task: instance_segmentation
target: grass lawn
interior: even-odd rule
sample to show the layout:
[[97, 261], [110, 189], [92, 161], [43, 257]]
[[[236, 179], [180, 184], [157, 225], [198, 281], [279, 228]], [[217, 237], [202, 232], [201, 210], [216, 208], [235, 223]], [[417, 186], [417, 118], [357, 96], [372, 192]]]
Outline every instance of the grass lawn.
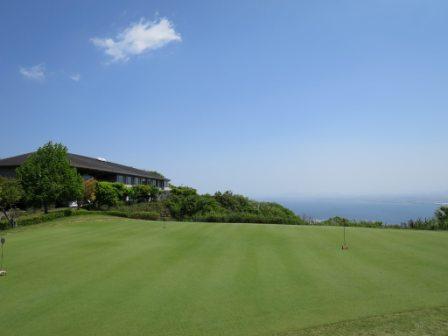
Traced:
[[0, 279], [0, 332], [2, 336], [17, 335], [233, 335], [447, 335], [448, 326], [448, 253], [448, 232], [347, 228], [349, 251], [340, 251], [342, 228], [273, 225], [197, 223], [162, 223], [101, 216], [80, 216], [8, 231], [5, 256], [8, 275]]

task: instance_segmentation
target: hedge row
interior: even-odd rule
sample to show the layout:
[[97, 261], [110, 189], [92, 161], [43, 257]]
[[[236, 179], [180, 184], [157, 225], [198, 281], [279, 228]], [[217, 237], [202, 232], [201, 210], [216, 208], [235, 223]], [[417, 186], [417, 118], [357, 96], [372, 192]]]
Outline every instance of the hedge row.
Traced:
[[104, 211], [99, 213], [101, 213], [112, 216], [128, 218], [136, 219], [151, 220], [157, 220], [161, 219], [159, 213], [152, 211], [136, 211], [138, 212], [122, 211], [113, 210], [109, 211]]
[[198, 222], [212, 222], [235, 223], [249, 223], [272, 224], [279, 224], [300, 225], [308, 224], [299, 218], [278, 217], [270, 216], [260, 216], [256, 214], [248, 213], [233, 213], [225, 214], [209, 213], [211, 214], [199, 215], [195, 216], [187, 220]]
[[[30, 215], [26, 215], [18, 218], [16, 222], [18, 226], [25, 226], [43, 223], [46, 222], [65, 217], [96, 214], [101, 212], [94, 212], [81, 209], [79, 210], [67, 209], [62, 210], [58, 210], [52, 211], [47, 214], [42, 214], [42, 213]], [[4, 230], [9, 228], [9, 224], [5, 219], [0, 222], [0, 230]]]

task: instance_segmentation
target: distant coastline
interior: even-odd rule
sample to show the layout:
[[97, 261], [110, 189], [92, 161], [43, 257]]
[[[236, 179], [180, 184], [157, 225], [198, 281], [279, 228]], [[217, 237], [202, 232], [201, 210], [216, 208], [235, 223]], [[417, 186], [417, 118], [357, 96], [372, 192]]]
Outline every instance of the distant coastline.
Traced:
[[448, 205], [448, 201], [441, 201], [439, 196], [438, 200], [427, 198], [420, 199], [414, 198], [386, 198], [382, 199], [376, 198], [363, 198], [276, 198], [271, 200], [277, 202], [294, 211], [297, 215], [304, 216], [319, 221], [325, 220], [331, 217], [339, 216], [354, 220], [381, 221], [389, 225], [402, 223], [410, 219], [429, 218], [433, 216], [437, 208], [443, 205]]

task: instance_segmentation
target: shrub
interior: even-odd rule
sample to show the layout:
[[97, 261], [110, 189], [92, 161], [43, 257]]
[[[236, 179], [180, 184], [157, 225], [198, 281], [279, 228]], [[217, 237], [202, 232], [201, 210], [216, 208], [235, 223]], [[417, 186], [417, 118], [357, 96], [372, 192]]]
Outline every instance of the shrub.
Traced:
[[384, 227], [383, 223], [379, 221], [356, 221], [337, 216], [336, 216], [323, 221], [318, 223], [319, 225], [338, 226], [358, 227], [362, 227], [379, 228]]
[[435, 220], [437, 224], [438, 229], [444, 230], [448, 230], [448, 206], [443, 206], [436, 210], [435, 215]]
[[249, 210], [250, 205], [250, 201], [247, 197], [240, 195], [236, 195], [229, 191], [222, 193], [218, 191], [215, 193], [214, 197], [221, 206], [227, 210], [240, 212]]
[[128, 218], [136, 219], [153, 220], [158, 220], [160, 217], [158, 213], [156, 212], [146, 212], [142, 211], [138, 212], [122, 211], [114, 210], [112, 211], [106, 211], [105, 214], [112, 216]]
[[74, 212], [72, 209], [65, 209], [63, 210], [64, 216], [72, 216]]
[[157, 187], [150, 185], [134, 185], [130, 191], [130, 197], [133, 202], [142, 203], [142, 202], [155, 201], [157, 200], [159, 193], [160, 195], [160, 191]]
[[95, 190], [96, 198], [96, 202], [98, 207], [105, 206], [109, 207], [114, 206], [118, 204], [119, 198], [117, 191], [118, 188], [114, 187], [112, 183], [108, 182], [98, 182], [96, 185], [96, 192]]
[[272, 224], [281, 224], [298, 225], [302, 225], [307, 224], [298, 217], [293, 218], [283, 217], [271, 217], [259, 215], [251, 213], [237, 213], [233, 212], [223, 213], [215, 213], [211, 212], [202, 215], [198, 215], [191, 218], [191, 220], [201, 222], [216, 222], [239, 223], [249, 223]]
[[[54, 220], [60, 218], [71, 216], [75, 216], [97, 214], [101, 214], [101, 212], [96, 212], [84, 210], [83, 209], [77, 210], [66, 209], [62, 210], [51, 211], [47, 213], [40, 213], [29, 215], [25, 215], [17, 219], [17, 226], [26, 226], [31, 225], [38, 224]], [[5, 221], [0, 221], [0, 229], [4, 230], [8, 228], [8, 223]]]
[[418, 218], [420, 219], [412, 220], [413, 219], [406, 221], [408, 222], [403, 223], [402, 227], [411, 229], [422, 230], [435, 230], [439, 229], [439, 222], [438, 220], [433, 218], [429, 219], [425, 218], [426, 219], [422, 219]]
[[12, 227], [14, 226], [15, 220], [15, 207], [18, 202], [22, 199], [23, 195], [23, 191], [18, 181], [14, 179], [5, 179], [0, 177], [0, 210], [8, 221]]
[[122, 201], [122, 202], [126, 201], [128, 197], [130, 194], [130, 189], [124, 184], [120, 182], [113, 182], [109, 184], [114, 188], [118, 201]]
[[83, 203], [89, 205], [94, 203], [96, 198], [95, 192], [96, 190], [97, 180], [93, 179], [95, 178], [91, 178], [89, 179], [84, 181], [84, 190]]

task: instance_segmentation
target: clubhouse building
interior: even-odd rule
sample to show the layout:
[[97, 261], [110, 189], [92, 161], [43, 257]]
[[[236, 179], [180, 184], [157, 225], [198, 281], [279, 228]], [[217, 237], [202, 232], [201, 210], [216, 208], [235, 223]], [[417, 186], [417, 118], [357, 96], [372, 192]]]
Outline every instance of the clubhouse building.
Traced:
[[[93, 178], [99, 181], [120, 182], [130, 186], [134, 185], [145, 184], [153, 185], [163, 190], [167, 189], [169, 180], [162, 175], [156, 172], [143, 170], [120, 164], [110, 162], [102, 158], [93, 158], [75, 154], [67, 153], [71, 166], [75, 167], [85, 180]], [[25, 162], [25, 160], [33, 153], [29, 153], [3, 159], [0, 159], [0, 176], [12, 178], [15, 177], [15, 169]]]

